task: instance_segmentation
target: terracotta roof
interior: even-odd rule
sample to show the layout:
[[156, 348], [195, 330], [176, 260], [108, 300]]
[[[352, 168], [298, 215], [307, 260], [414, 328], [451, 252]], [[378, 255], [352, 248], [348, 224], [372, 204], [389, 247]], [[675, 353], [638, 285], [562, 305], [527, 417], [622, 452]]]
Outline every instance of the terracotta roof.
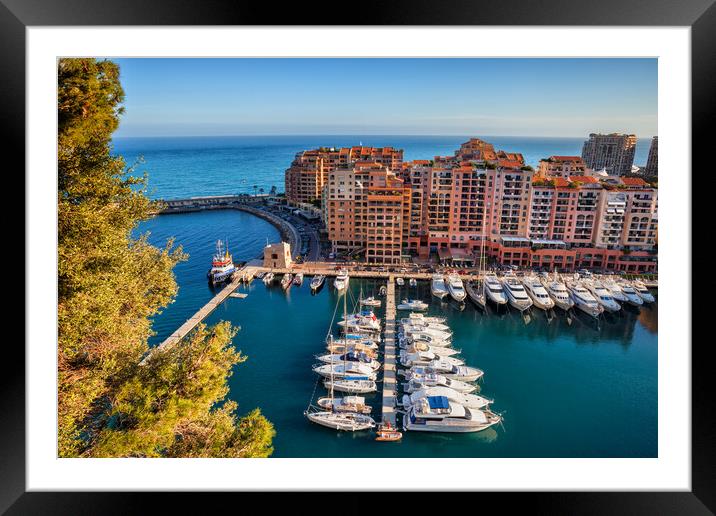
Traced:
[[563, 178], [559, 177], [554, 177], [556, 178], [552, 178], [552, 180], [556, 187], [566, 187], [569, 185], [569, 181], [568, 181]]
[[504, 160], [500, 159], [502, 160], [498, 160], [498, 166], [504, 168], [519, 168], [523, 166], [523, 163], [519, 161], [513, 160]]
[[569, 180], [573, 182], [577, 181], [583, 183], [598, 183], [598, 181], [596, 178], [589, 176], [571, 176], [570, 175]]
[[624, 185], [631, 186], [646, 186], [649, 184], [641, 178], [631, 177], [624, 177], [620, 179]]

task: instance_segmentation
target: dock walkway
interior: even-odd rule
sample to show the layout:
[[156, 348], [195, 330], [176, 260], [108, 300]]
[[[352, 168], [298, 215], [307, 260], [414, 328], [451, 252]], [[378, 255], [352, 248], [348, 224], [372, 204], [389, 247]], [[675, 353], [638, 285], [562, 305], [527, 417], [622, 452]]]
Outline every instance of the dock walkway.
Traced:
[[243, 281], [250, 280], [255, 276], [257, 267], [253, 266], [246, 266], [238, 270], [233, 280], [228, 284], [215, 296], [200, 309], [190, 318], [186, 321], [173, 333], [157, 346], [151, 349], [139, 364], [144, 365], [154, 353], [163, 351], [171, 347], [181, 340], [221, 304], [233, 293]]
[[390, 276], [387, 283], [386, 302], [386, 317], [384, 339], [383, 393], [382, 404], [382, 424], [389, 423], [391, 426], [396, 427], [396, 414], [395, 410], [397, 398], [397, 364], [395, 334], [396, 325], [395, 290], [394, 276]]

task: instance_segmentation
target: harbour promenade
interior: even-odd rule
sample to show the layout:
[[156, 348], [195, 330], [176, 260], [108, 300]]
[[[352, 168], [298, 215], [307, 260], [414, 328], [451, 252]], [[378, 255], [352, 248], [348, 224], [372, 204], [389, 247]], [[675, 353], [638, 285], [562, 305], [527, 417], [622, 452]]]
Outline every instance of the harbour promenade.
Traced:
[[395, 284], [394, 277], [390, 276], [387, 283], [386, 300], [386, 318], [384, 336], [384, 351], [383, 384], [382, 409], [382, 424], [389, 423], [392, 427], [396, 427], [396, 414], [395, 410], [397, 398], [397, 362], [395, 336], [396, 321], [395, 290]]

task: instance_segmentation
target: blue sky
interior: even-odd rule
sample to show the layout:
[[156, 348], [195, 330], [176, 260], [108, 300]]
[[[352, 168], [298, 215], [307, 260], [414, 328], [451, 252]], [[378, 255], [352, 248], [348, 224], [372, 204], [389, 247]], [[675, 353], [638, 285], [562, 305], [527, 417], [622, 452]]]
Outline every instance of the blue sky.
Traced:
[[130, 58], [114, 60], [120, 64], [126, 111], [116, 136], [179, 136], [269, 134], [397, 134], [456, 135], [473, 134], [517, 136], [585, 136], [591, 132], [626, 132], [649, 137], [657, 134], [657, 59], [232, 59], [168, 59]]

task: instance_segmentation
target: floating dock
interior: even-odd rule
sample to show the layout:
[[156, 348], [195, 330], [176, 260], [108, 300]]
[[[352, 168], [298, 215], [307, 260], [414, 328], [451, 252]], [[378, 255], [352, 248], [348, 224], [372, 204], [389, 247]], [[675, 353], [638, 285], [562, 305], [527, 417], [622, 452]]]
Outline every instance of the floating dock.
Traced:
[[396, 414], [395, 410], [397, 403], [397, 362], [395, 337], [396, 323], [395, 286], [394, 277], [390, 276], [387, 283], [386, 302], [386, 317], [384, 337], [384, 356], [383, 379], [382, 416], [382, 424], [390, 423], [392, 427], [396, 428]]

